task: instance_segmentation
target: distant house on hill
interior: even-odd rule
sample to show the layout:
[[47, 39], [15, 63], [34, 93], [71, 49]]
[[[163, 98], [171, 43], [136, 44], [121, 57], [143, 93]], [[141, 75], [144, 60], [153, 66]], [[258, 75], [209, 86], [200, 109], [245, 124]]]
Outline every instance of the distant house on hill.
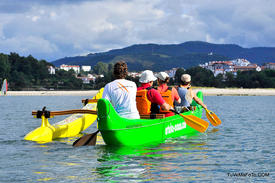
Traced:
[[207, 63], [206, 63], [202, 65], [200, 65], [201, 67], [211, 70], [214, 74], [214, 76], [217, 76], [219, 74], [223, 74], [223, 75], [227, 72], [233, 72], [233, 67], [234, 65], [232, 61], [212, 61]]
[[269, 63], [264, 64], [263, 68], [264, 66], [264, 69], [268, 69], [275, 70], [275, 63], [273, 63], [269, 62]]
[[234, 72], [241, 71], [246, 71], [255, 70], [259, 72], [260, 70], [261, 72], [261, 67], [260, 67], [256, 64], [251, 64], [247, 66], [234, 66]]
[[232, 61], [233, 65], [240, 66], [249, 66], [247, 65], [251, 64], [248, 60], [244, 59], [235, 59], [233, 60]]
[[199, 66], [210, 70], [214, 73], [214, 76], [216, 76], [219, 74], [225, 75], [228, 72], [235, 74], [238, 72], [236, 71], [247, 71], [252, 70], [261, 71], [261, 67], [260, 67], [256, 64], [251, 64], [248, 60], [244, 59], [234, 59], [236, 60], [224, 61], [211, 61], [207, 63], [203, 64], [202, 64]]
[[81, 66], [81, 68], [84, 72], [88, 72], [91, 71], [91, 66]]
[[96, 82], [95, 81], [98, 76], [90, 74], [86, 75], [88, 76], [78, 77], [77, 78], [82, 80], [83, 84], [88, 84], [92, 82]]
[[67, 65], [63, 64], [60, 66], [60, 70], [61, 69], [68, 71], [71, 70], [71, 69], [75, 71], [76, 74], [80, 73], [80, 66], [76, 65]]
[[177, 70], [179, 68], [173, 68], [170, 70], [166, 71], [166, 72], [169, 76], [170, 78], [174, 78]]
[[140, 77], [141, 73], [133, 72], [128, 72], [128, 75], [134, 78], [139, 77]]

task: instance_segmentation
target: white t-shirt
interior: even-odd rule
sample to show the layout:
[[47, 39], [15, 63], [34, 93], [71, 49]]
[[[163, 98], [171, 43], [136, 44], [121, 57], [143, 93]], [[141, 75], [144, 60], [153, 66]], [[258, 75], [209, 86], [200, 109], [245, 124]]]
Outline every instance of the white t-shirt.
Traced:
[[123, 117], [128, 118], [134, 119], [138, 119], [140, 118], [139, 113], [136, 106], [136, 97], [137, 87], [135, 83], [131, 81], [123, 79], [117, 79], [107, 84], [104, 88], [102, 98], [108, 99], [111, 103], [115, 109], [118, 114]]

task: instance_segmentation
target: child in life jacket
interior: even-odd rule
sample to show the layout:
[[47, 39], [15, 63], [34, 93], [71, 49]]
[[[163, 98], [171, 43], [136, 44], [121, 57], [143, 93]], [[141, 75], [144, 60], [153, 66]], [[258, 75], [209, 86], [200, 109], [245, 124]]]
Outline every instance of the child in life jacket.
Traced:
[[[169, 79], [170, 79], [168, 74], [164, 72], [160, 72], [155, 76], [157, 77], [158, 85], [157, 89], [160, 93], [163, 98], [170, 106], [174, 106], [174, 102], [181, 103], [181, 99], [177, 91], [174, 87], [168, 87]], [[161, 109], [160, 108], [160, 113], [164, 113], [167, 116], [173, 116], [174, 114], [173, 112], [169, 111], [165, 111]]]
[[136, 94], [137, 107], [140, 114], [156, 114], [160, 113], [160, 109], [164, 110], [165, 111], [174, 110], [172, 106], [171, 106], [166, 102], [158, 91], [151, 86], [153, 86], [153, 82], [157, 79], [154, 75], [152, 71], [148, 70], [144, 70], [146, 71], [143, 71], [139, 80], [141, 84], [141, 86], [137, 88], [137, 96]]

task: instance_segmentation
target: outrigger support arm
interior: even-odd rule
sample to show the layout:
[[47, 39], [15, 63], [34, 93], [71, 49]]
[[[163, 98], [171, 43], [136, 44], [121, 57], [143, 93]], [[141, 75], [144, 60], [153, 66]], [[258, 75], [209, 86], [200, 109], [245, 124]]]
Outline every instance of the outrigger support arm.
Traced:
[[32, 115], [33, 115], [37, 118], [41, 118], [43, 116], [46, 118], [51, 118], [58, 115], [62, 115], [77, 114], [77, 113], [84, 114], [92, 114], [97, 115], [97, 111], [93, 110], [83, 109], [77, 109], [61, 111], [45, 111], [46, 107], [44, 107], [41, 112], [40, 110], [37, 111], [32, 111]]
[[98, 101], [98, 99], [84, 99], [83, 98], [82, 103], [85, 105], [89, 103], [97, 103]]

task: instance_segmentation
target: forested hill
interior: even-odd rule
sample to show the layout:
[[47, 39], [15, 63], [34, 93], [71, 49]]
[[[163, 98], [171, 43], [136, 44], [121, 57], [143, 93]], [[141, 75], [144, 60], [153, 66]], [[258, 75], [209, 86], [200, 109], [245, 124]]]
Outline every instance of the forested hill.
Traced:
[[130, 71], [138, 71], [146, 69], [150, 69], [156, 71], [168, 70], [174, 67], [178, 67], [189, 68], [205, 62], [216, 60], [226, 60], [238, 58], [244, 58], [253, 63], [262, 64], [266, 62], [275, 62], [275, 47], [265, 47], [245, 48], [232, 44], [213, 44], [205, 42], [195, 41], [191, 41], [180, 44], [163, 45], [153, 44], [144, 44], [134, 45], [124, 48], [111, 50], [107, 52], [89, 54], [86, 56], [68, 57], [57, 60], [51, 63], [57, 66], [62, 64], [81, 65], [89, 65], [94, 66], [98, 62], [114, 62], [121, 59], [126, 60]]

